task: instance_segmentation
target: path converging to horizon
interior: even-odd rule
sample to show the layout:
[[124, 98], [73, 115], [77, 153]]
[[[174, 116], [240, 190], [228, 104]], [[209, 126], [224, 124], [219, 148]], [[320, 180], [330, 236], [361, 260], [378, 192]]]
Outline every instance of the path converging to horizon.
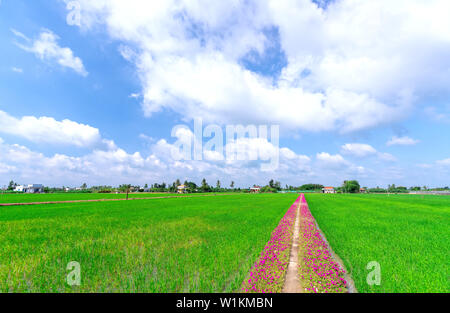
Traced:
[[299, 266], [298, 262], [299, 260], [299, 254], [298, 256], [299, 248], [300, 224], [300, 209], [301, 203], [297, 206], [296, 219], [294, 229], [293, 239], [292, 243], [289, 263], [288, 268], [286, 274], [284, 286], [282, 292], [285, 293], [303, 293], [304, 290], [299, 279], [299, 274], [298, 270]]

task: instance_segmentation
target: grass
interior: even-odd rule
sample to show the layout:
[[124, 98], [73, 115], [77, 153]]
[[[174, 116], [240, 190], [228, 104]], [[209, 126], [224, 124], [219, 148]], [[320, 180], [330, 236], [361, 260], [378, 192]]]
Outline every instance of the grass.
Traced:
[[[450, 269], [449, 265], [450, 237], [450, 197], [442, 196], [392, 195], [331, 195], [307, 194], [306, 197], [311, 211], [335, 252], [342, 258], [347, 269], [351, 274], [359, 292], [375, 292], [400, 293], [423, 292], [449, 292]], [[371, 260], [379, 263], [381, 267], [381, 286], [369, 286], [365, 280], [370, 271], [365, 268]]]
[[[91, 193], [55, 193], [53, 194], [0, 194], [0, 204], [15, 203], [51, 202], [62, 201], [90, 200], [111, 199], [126, 199], [126, 193], [119, 194]], [[142, 198], [165, 197], [185, 196], [189, 196], [208, 195], [206, 194], [183, 194], [161, 193], [130, 193], [128, 198]]]
[[[298, 195], [247, 195], [239, 194], [225, 197], [207, 197], [160, 199], [124, 202], [105, 202], [58, 204], [0, 208], [0, 292], [231, 292], [238, 291], [249, 270], [260, 255], [271, 234]], [[78, 261], [81, 266], [81, 286], [70, 287], [66, 283], [66, 278], [70, 271], [65, 269], [70, 261]]]

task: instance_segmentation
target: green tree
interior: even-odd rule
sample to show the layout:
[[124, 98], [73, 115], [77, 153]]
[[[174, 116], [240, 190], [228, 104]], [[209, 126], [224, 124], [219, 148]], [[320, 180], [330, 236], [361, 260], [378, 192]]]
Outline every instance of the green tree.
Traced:
[[186, 182], [185, 185], [187, 186], [188, 190], [188, 192], [196, 192], [198, 187], [197, 187], [196, 183], [192, 182]]
[[276, 193], [279, 191], [275, 188], [273, 188], [268, 185], [269, 186], [265, 186], [261, 188], [261, 192], [264, 193]]
[[125, 184], [121, 185], [118, 187], [119, 191], [124, 192], [125, 192], [131, 188], [131, 184]]
[[124, 185], [120, 185], [119, 188], [120, 191], [125, 193], [125, 191], [127, 195], [126, 196], [127, 201], [128, 199], [129, 193], [131, 188], [131, 184], [122, 184]]
[[9, 183], [7, 190], [10, 191], [14, 190], [15, 186], [17, 186], [17, 182], [16, 184], [12, 179]]
[[219, 191], [221, 187], [221, 183], [219, 179], [216, 184], [216, 189]]
[[359, 193], [361, 188], [359, 182], [355, 180], [350, 180], [352, 181], [345, 181], [343, 185], [343, 188], [344, 192], [349, 193]]
[[321, 191], [324, 187], [323, 185], [319, 184], [304, 184], [306, 185], [302, 185], [299, 189], [301, 190], [308, 191], [315, 191], [319, 190]]
[[202, 180], [201, 187], [202, 192], [209, 192], [211, 189], [207, 182], [205, 178]]
[[83, 183], [81, 187], [82, 191], [83, 190], [87, 189], [87, 184], [85, 183]]
[[281, 191], [282, 190], [281, 185], [281, 184], [278, 180], [275, 184], [274, 188], [278, 191]]
[[231, 188], [233, 189], [235, 185], [235, 183], [233, 180], [230, 185]]

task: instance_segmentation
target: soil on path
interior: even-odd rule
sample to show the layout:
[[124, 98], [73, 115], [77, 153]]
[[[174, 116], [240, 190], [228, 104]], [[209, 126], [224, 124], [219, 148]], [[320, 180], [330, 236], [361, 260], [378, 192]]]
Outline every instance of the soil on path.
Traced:
[[294, 228], [293, 241], [291, 249], [290, 260], [287, 271], [284, 286], [281, 293], [303, 293], [304, 291], [301, 285], [299, 278], [298, 267], [299, 269], [298, 262], [299, 243], [300, 225], [300, 204], [297, 209], [296, 219]]

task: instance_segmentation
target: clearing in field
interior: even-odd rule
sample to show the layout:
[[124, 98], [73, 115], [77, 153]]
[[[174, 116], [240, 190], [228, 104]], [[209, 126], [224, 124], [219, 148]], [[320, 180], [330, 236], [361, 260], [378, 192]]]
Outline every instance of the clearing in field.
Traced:
[[[296, 199], [298, 195], [253, 195], [240, 194], [223, 197], [201, 197], [112, 202], [58, 204], [0, 208], [0, 240], [2, 247], [0, 258], [0, 292], [231, 292], [240, 291], [241, 284], [287, 210]], [[81, 285], [71, 287], [66, 283], [68, 262], [77, 261], [81, 266]]]
[[[450, 197], [442, 196], [392, 195], [330, 195], [308, 194], [306, 197], [311, 211], [335, 252], [340, 256], [351, 275], [359, 292], [376, 292], [399, 293], [424, 292], [450, 292], [449, 284], [450, 272], [449, 262], [450, 240]], [[378, 262], [381, 267], [381, 285], [369, 285], [366, 278], [371, 270], [366, 268], [368, 264], [373, 261]]]

